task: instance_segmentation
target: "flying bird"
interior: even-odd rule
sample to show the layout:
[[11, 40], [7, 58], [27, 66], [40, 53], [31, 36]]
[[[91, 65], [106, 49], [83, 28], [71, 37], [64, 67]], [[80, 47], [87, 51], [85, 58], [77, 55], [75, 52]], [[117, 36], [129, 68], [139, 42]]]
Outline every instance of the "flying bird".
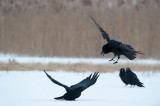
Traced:
[[121, 80], [122, 80], [123, 83], [125, 83], [125, 85], [128, 85], [128, 82], [126, 78], [126, 74], [125, 76], [126, 73], [124, 68], [121, 68], [120, 71], [119, 75]]
[[82, 92], [89, 87], [96, 83], [98, 76], [99, 78], [99, 74], [100, 73], [96, 72], [92, 75], [92, 74], [80, 82], [74, 85], [70, 86], [70, 87], [59, 82], [54, 79], [48, 74], [47, 74], [45, 70], [44, 71], [45, 73], [50, 80], [54, 83], [60, 86], [65, 88], [66, 92], [63, 96], [57, 97], [53, 99], [60, 100], [58, 99], [70, 100], [74, 100], [79, 97], [80, 97]]
[[135, 73], [132, 72], [130, 68], [126, 68], [126, 75], [125, 73], [128, 84], [130, 84], [132, 86], [133, 84], [133, 86], [137, 85], [139, 87], [144, 87], [143, 83], [141, 82], [140, 81]]
[[91, 18], [94, 22], [98, 28], [101, 33], [102, 33], [102, 37], [108, 42], [107, 44], [103, 45], [101, 55], [107, 54], [111, 52], [114, 54], [114, 57], [108, 61], [114, 61], [114, 59], [117, 55], [118, 57], [118, 58], [113, 64], [119, 63], [118, 62], [119, 58], [120, 60], [120, 55], [124, 55], [125, 56], [130, 60], [132, 60], [136, 58], [136, 54], [144, 54], [140, 52], [142, 51], [135, 51], [134, 48], [129, 45], [125, 44], [124, 44], [121, 42], [114, 40], [110, 39], [109, 34], [102, 29], [96, 22], [93, 18], [92, 16]]

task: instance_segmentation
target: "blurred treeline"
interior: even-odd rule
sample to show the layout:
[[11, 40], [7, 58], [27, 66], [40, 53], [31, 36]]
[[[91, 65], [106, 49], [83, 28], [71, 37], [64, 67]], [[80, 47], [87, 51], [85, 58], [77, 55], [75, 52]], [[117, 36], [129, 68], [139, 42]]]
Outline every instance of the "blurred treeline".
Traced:
[[100, 25], [109, 33], [111, 38], [118, 40], [131, 45], [135, 48], [135, 50], [141, 51], [146, 55], [139, 55], [138, 58], [156, 58], [160, 59], [160, 6], [160, 0], [0, 0], [0, 53], [13, 53], [22, 55], [37, 56], [50, 56], [73, 57], [100, 57], [101, 48], [106, 42], [102, 37], [100, 33], [95, 25], [90, 18], [90, 16], [93, 16], [99, 25]]

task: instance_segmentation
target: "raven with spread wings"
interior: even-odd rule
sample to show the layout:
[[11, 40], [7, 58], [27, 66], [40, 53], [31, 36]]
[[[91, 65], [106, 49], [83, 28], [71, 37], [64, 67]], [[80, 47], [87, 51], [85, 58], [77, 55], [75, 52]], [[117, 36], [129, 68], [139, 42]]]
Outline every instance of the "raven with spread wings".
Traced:
[[47, 74], [45, 70], [44, 71], [45, 73], [50, 80], [54, 83], [65, 88], [66, 92], [63, 96], [57, 97], [53, 99], [55, 99], [59, 100], [60, 99], [70, 100], [74, 100], [79, 97], [80, 97], [81, 93], [82, 92], [89, 87], [96, 83], [97, 79], [99, 76], [100, 75], [96, 72], [92, 75], [91, 73], [90, 76], [86, 78], [80, 82], [76, 84], [69, 87], [59, 82], [54, 79], [49, 75]]
[[91, 18], [94, 22], [98, 28], [99, 30], [102, 34], [102, 36], [108, 43], [103, 46], [102, 49], [101, 56], [103, 53], [103, 55], [111, 52], [115, 55], [114, 56], [111, 60], [108, 61], [114, 61], [114, 59], [117, 55], [118, 57], [118, 58], [113, 64], [119, 63], [118, 62], [119, 58], [120, 60], [120, 55], [124, 55], [125, 56], [130, 60], [132, 60], [136, 58], [136, 54], [144, 54], [140, 52], [142, 51], [135, 51], [134, 48], [129, 45], [125, 44], [124, 44], [121, 42], [115, 40], [111, 40], [108, 33], [103, 30], [96, 22], [93, 18], [92, 16]]

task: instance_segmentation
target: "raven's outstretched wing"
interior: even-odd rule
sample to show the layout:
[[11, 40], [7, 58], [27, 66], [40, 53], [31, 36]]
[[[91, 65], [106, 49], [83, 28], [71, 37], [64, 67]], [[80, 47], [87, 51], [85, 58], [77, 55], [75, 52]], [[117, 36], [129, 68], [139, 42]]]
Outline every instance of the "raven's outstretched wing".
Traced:
[[69, 87], [59, 82], [54, 79], [48, 74], [47, 74], [45, 70], [44, 71], [45, 73], [50, 80], [54, 83], [65, 88], [67, 92], [68, 91], [71, 89]]
[[107, 43], [108, 42], [110, 41], [109, 34], [102, 29], [96, 22], [93, 18], [92, 16], [91, 18], [94, 22], [98, 28], [100, 32], [101, 32], [104, 39], [106, 39]]
[[74, 90], [78, 89], [82, 92], [83, 91], [92, 85], [96, 83], [97, 79], [99, 76], [98, 72], [95, 72], [93, 76], [92, 75], [91, 73], [90, 76], [86, 78], [77, 84], [71, 86], [70, 88]]

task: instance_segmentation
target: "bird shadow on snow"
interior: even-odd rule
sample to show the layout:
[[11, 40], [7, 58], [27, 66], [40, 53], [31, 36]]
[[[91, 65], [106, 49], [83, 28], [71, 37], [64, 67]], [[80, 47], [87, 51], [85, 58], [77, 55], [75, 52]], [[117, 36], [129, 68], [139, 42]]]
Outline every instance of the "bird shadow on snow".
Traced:
[[26, 101], [37, 102], [89, 102], [97, 100], [95, 101], [100, 101], [102, 100], [90, 99], [78, 99], [69, 101], [67, 100], [63, 100], [62, 98], [62, 100], [48, 99], [31, 99]]
[[30, 99], [26, 100], [26, 101], [30, 102], [28, 101], [33, 102], [52, 102], [54, 100], [50, 99]]

